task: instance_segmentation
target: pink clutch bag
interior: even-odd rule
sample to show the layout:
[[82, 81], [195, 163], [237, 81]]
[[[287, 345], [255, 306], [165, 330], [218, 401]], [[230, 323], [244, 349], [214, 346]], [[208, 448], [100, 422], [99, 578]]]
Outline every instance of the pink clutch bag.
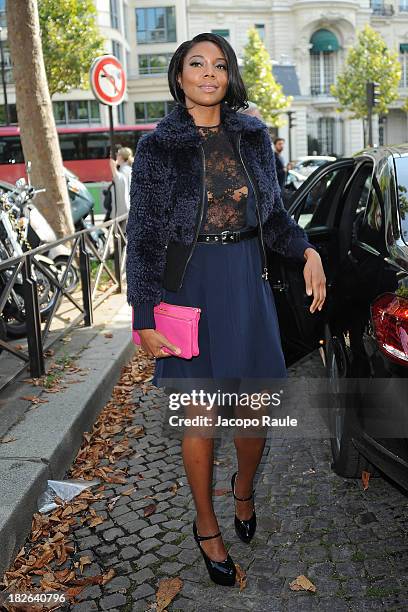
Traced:
[[[154, 307], [154, 317], [156, 326], [156, 330], [163, 334], [170, 342], [181, 349], [181, 353], [177, 355], [165, 347], [162, 347], [164, 351], [182, 358], [189, 359], [199, 354], [198, 339], [198, 326], [201, 310], [200, 308], [182, 306], [169, 304], [164, 302], [161, 302]], [[140, 337], [137, 331], [132, 329], [132, 336], [134, 344], [141, 345]], [[132, 307], [132, 328], [133, 328], [134, 311]]]

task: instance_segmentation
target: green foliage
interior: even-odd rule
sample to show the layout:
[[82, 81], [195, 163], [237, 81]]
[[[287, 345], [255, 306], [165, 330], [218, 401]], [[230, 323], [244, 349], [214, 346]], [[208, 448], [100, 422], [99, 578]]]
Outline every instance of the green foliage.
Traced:
[[390, 52], [380, 34], [367, 25], [359, 33], [356, 45], [348, 51], [343, 72], [338, 76], [336, 84], [331, 86], [330, 92], [338, 101], [339, 105], [337, 109], [338, 113], [348, 109], [352, 114], [352, 118], [360, 119], [367, 116], [366, 81], [379, 82], [379, 102], [373, 107], [373, 113], [382, 114], [388, 114], [388, 105], [399, 97], [398, 87], [401, 76], [401, 68], [398, 58], [398, 53]]
[[277, 83], [272, 73], [272, 66], [270, 57], [258, 33], [255, 28], [251, 28], [248, 32], [248, 42], [244, 48], [243, 67], [242, 76], [248, 91], [249, 100], [253, 102], [258, 106], [264, 121], [268, 124], [278, 127], [282, 126], [286, 122], [281, 118], [281, 113], [288, 109], [293, 99], [293, 96], [284, 96], [281, 85]]
[[38, 4], [44, 59], [50, 94], [64, 93], [73, 88], [89, 89], [88, 75], [90, 67], [94, 58], [103, 53], [103, 39], [100, 34], [96, 22], [96, 12], [93, 0], [39, 0]]

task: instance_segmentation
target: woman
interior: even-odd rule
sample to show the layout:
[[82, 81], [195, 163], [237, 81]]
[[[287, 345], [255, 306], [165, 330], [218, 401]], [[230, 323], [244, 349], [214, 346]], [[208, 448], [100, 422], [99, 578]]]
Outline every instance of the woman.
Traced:
[[[154, 382], [164, 379], [195, 380], [248, 380], [286, 377], [286, 372], [273, 296], [268, 280], [265, 246], [303, 262], [307, 293], [314, 296], [310, 311], [322, 308], [325, 298], [325, 278], [319, 254], [307, 240], [304, 232], [283, 210], [270, 139], [265, 125], [261, 120], [236, 111], [247, 106], [247, 95], [239, 72], [235, 53], [227, 41], [218, 35], [203, 33], [180, 45], [171, 59], [168, 75], [170, 91], [177, 104], [174, 110], [161, 121], [155, 130], [140, 140], [132, 175], [127, 254], [128, 301], [134, 308], [134, 329], [139, 331], [142, 349], [157, 358]], [[197, 510], [193, 533], [212, 579], [219, 584], [234, 585], [235, 566], [224, 545], [212, 504], [213, 439], [190, 435], [184, 437], [182, 447], [184, 465]], [[248, 543], [255, 533], [256, 518], [253, 500], [253, 480], [264, 449], [265, 437], [245, 438], [234, 439], [239, 471], [232, 476], [231, 485], [236, 504], [235, 526], [238, 537]], [[177, 357], [178, 349], [155, 329], [153, 307], [162, 300], [175, 304], [200, 307], [202, 311], [199, 326], [199, 356], [188, 360]], [[174, 352], [170, 357], [164, 346]]]
[[[118, 149], [116, 156], [116, 160], [110, 159], [110, 163], [112, 174], [114, 189], [114, 197], [113, 216], [115, 217], [123, 215], [129, 211], [130, 203], [130, 187], [132, 171], [133, 158], [133, 154], [131, 149], [127, 147], [122, 147]], [[124, 220], [119, 223], [123, 232], [126, 226], [126, 220]]]

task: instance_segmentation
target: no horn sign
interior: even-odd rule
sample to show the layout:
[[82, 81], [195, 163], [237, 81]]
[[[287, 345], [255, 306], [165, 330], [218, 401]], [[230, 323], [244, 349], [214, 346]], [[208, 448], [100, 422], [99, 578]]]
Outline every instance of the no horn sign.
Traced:
[[96, 98], [103, 104], [113, 106], [120, 104], [123, 100], [126, 88], [126, 76], [123, 67], [117, 58], [112, 55], [104, 55], [95, 59], [92, 64], [90, 71], [90, 82], [92, 90]]

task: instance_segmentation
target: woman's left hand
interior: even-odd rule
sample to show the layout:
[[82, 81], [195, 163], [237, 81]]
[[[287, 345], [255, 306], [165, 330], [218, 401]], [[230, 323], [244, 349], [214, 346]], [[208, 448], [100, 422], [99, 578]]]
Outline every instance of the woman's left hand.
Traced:
[[316, 309], [321, 310], [323, 306], [326, 296], [326, 280], [320, 256], [316, 250], [311, 248], [307, 248], [304, 253], [306, 260], [303, 272], [305, 281], [307, 295], [313, 295], [313, 301], [310, 307], [310, 312], [313, 313]]

